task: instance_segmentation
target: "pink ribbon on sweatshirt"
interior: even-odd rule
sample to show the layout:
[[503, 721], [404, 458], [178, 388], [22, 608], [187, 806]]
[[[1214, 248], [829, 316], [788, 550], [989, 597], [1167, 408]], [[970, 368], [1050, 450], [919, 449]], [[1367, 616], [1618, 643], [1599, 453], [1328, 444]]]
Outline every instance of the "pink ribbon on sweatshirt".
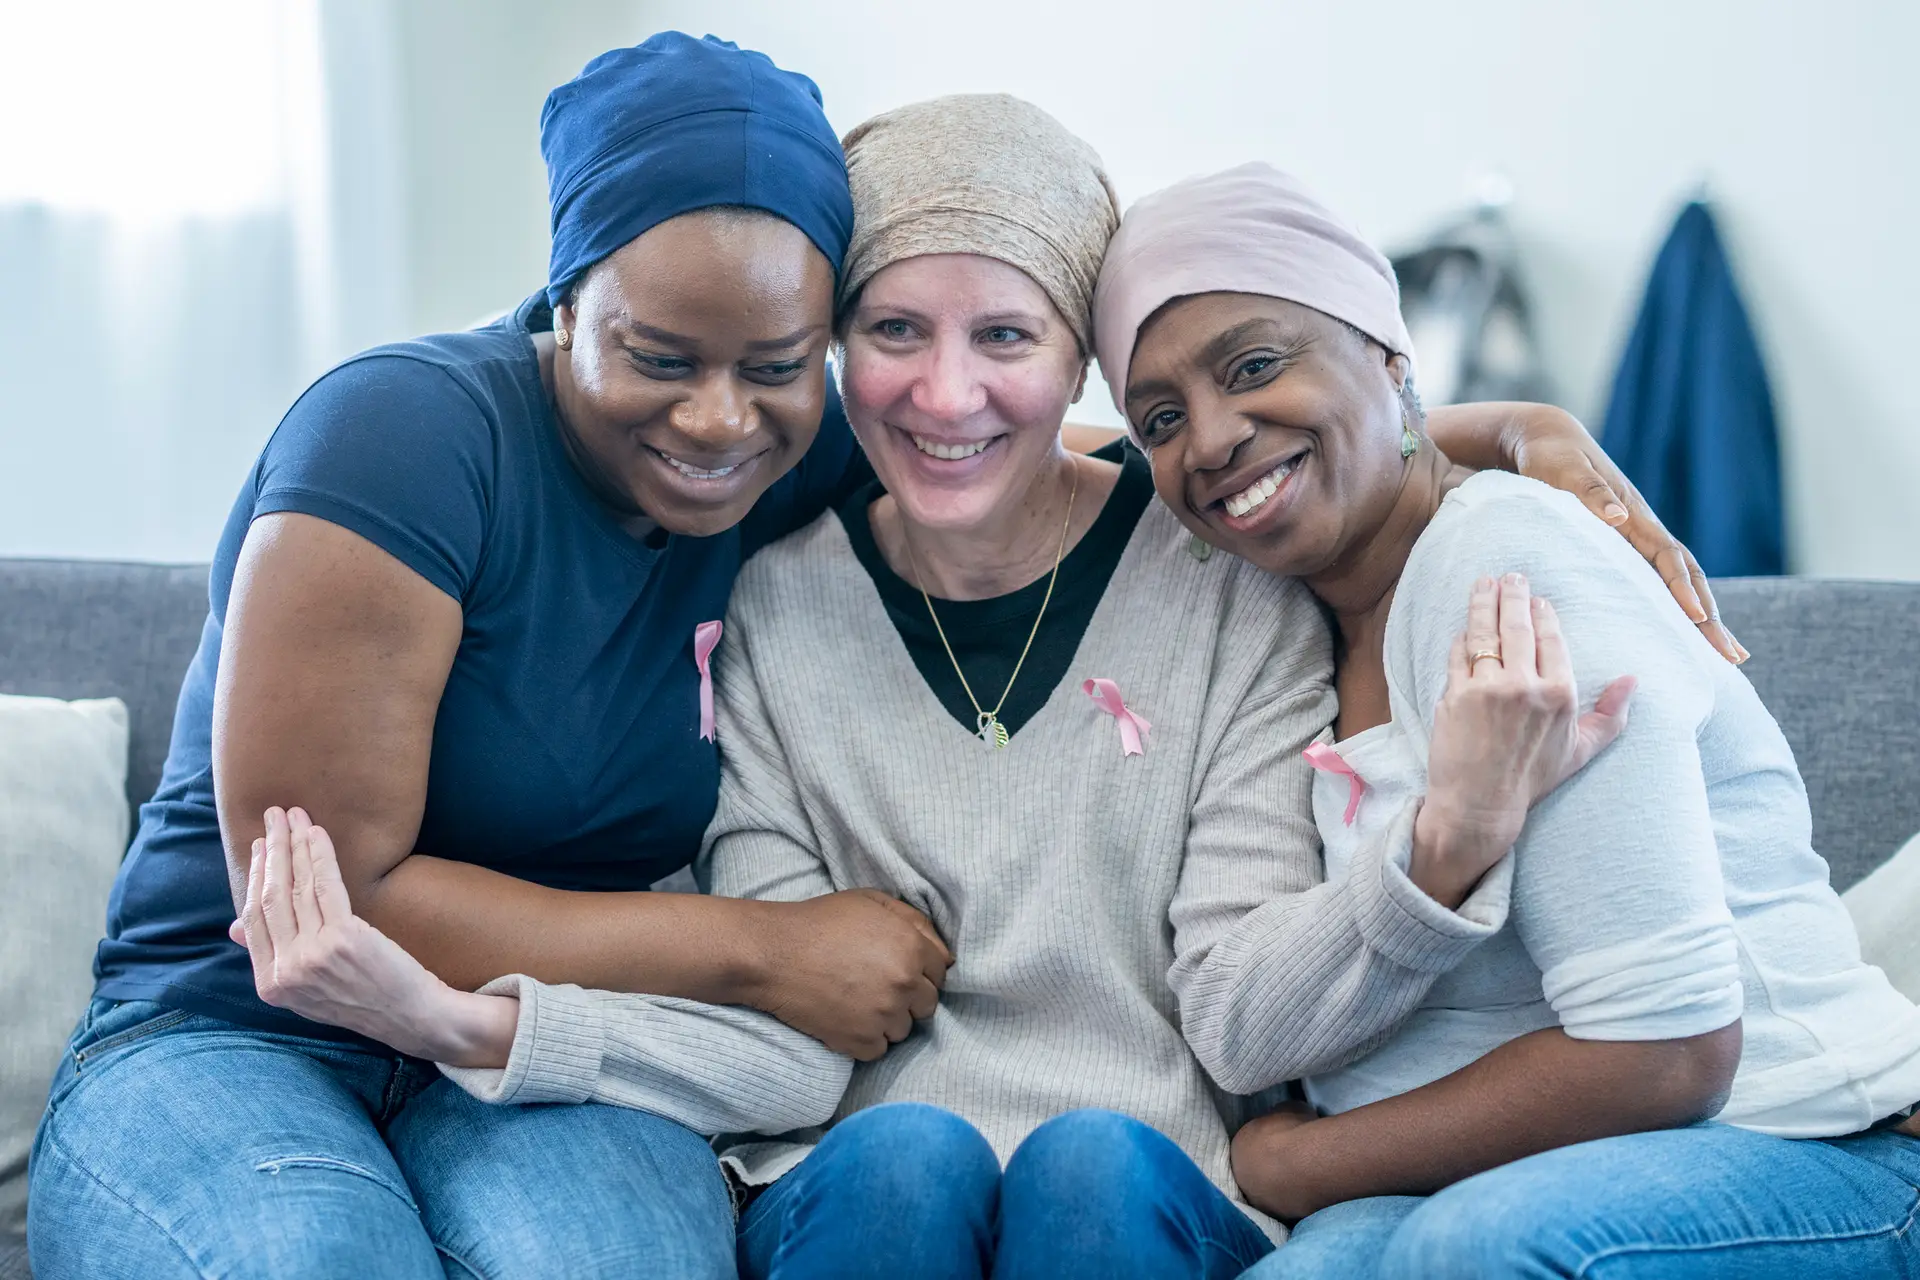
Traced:
[[1329, 773], [1347, 777], [1350, 782], [1349, 798], [1344, 817], [1345, 825], [1351, 826], [1355, 820], [1360, 802], [1367, 785], [1361, 777], [1329, 744], [1315, 743], [1304, 750], [1303, 754], [1312, 768]]
[[715, 735], [715, 707], [710, 661], [711, 655], [721, 638], [723, 627], [719, 620], [698, 623], [694, 635], [694, 656], [700, 679], [699, 697], [700, 705], [700, 738], [713, 742]]
[[1123, 756], [1143, 755], [1150, 726], [1148, 721], [1127, 707], [1114, 681], [1101, 678], [1089, 678], [1083, 684], [1083, 691], [1090, 695], [1099, 708], [1115, 718], [1120, 733]]

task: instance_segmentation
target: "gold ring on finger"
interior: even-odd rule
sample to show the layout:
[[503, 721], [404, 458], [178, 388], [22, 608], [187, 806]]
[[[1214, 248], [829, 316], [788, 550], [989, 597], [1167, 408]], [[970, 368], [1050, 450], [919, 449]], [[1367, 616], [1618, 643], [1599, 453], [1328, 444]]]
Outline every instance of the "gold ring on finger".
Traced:
[[1497, 649], [1482, 649], [1472, 652], [1469, 657], [1469, 663], [1470, 669], [1483, 659], [1491, 659], [1497, 662], [1502, 662], [1501, 650]]

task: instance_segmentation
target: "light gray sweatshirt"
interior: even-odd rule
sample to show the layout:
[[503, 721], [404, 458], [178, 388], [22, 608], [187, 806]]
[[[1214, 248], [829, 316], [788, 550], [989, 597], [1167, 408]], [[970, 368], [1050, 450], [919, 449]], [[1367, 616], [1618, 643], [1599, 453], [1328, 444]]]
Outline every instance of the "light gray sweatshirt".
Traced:
[[[1156, 503], [1144, 512], [1062, 682], [1004, 750], [993, 750], [961, 727], [925, 684], [834, 517], [757, 556], [737, 582], [718, 680], [723, 778], [718, 812], [708, 832], [705, 871], [715, 893], [786, 901], [864, 885], [893, 893], [929, 915], [956, 957], [936, 1014], [877, 1062], [855, 1065], [835, 1118], [878, 1103], [913, 1100], [949, 1108], [979, 1128], [1003, 1159], [1043, 1120], [1080, 1107], [1110, 1108], [1147, 1122], [1179, 1144], [1222, 1190], [1235, 1195], [1227, 1154], [1233, 1105], [1218, 1097], [1186, 1043], [1168, 972], [1181, 956], [1199, 964], [1241, 915], [1251, 866], [1288, 847], [1318, 866], [1303, 751], [1333, 715], [1328, 631], [1305, 590], [1223, 555], [1197, 560], [1177, 519]], [[803, 1157], [813, 1133], [730, 1148], [728, 1157], [751, 1183], [775, 1178]], [[1087, 679], [1111, 680], [1130, 710], [1151, 723], [1143, 755], [1125, 755], [1119, 722], [1082, 690]]]

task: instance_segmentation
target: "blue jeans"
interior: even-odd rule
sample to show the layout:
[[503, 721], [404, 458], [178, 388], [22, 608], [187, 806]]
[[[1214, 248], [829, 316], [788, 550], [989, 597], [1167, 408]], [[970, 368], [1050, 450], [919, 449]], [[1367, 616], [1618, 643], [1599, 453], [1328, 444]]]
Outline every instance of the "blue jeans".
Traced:
[[650, 1114], [606, 1106], [490, 1106], [476, 1102], [425, 1064], [381, 1050], [254, 1030], [151, 1003], [96, 1000], [78, 1029], [54, 1083], [30, 1164], [29, 1244], [35, 1280], [196, 1277], [508, 1278], [631, 1274], [700, 1278], [733, 1276], [733, 1214], [724, 1179], [707, 1143], [687, 1129]]
[[1144, 1123], [1108, 1111], [1084, 1110], [1061, 1115], [1034, 1130], [1002, 1170], [993, 1150], [976, 1129], [950, 1111], [904, 1102], [863, 1110], [836, 1125], [804, 1162], [753, 1201], [743, 1218], [738, 1242], [743, 1280], [790, 1280], [916, 1277], [922, 1280], [993, 1276], [1000, 1280], [1075, 1280], [1079, 1277], [1236, 1277], [1273, 1247], [1261, 1230], [1207, 1179], [1178, 1146]]
[[1249, 1274], [1248, 1280], [1433, 1280], [1553, 1277], [1587, 1280], [1664, 1280], [1708, 1276], [1723, 1280], [1845, 1280], [1920, 1276], [1920, 1140], [1885, 1130], [1831, 1140], [1785, 1140], [1719, 1124], [1606, 1139], [1548, 1152], [1473, 1177], [1430, 1197], [1378, 1197], [1333, 1206], [1302, 1220], [1289, 1243]]

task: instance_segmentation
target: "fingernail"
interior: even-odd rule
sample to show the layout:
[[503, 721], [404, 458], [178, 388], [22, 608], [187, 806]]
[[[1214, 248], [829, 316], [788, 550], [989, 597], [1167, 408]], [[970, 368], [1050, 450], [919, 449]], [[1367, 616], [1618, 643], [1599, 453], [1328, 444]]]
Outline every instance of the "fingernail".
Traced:
[[257, 857], [261, 856], [264, 852], [266, 841], [262, 838], [257, 838], [252, 842], [251, 851], [252, 856]]
[[1619, 523], [1625, 521], [1629, 514], [1623, 506], [1616, 502], [1608, 504], [1605, 509], [1603, 518], [1610, 523]]
[[1524, 575], [1517, 572], [1511, 572], [1503, 576], [1503, 581], [1506, 585], [1516, 587], [1523, 586], [1527, 583]]
[[304, 824], [310, 823], [310, 819], [306, 812], [300, 807], [294, 807], [289, 814], [291, 821]]
[[1496, 584], [1494, 579], [1490, 577], [1482, 577], [1475, 582], [1474, 591], [1483, 593], [1492, 591]]

